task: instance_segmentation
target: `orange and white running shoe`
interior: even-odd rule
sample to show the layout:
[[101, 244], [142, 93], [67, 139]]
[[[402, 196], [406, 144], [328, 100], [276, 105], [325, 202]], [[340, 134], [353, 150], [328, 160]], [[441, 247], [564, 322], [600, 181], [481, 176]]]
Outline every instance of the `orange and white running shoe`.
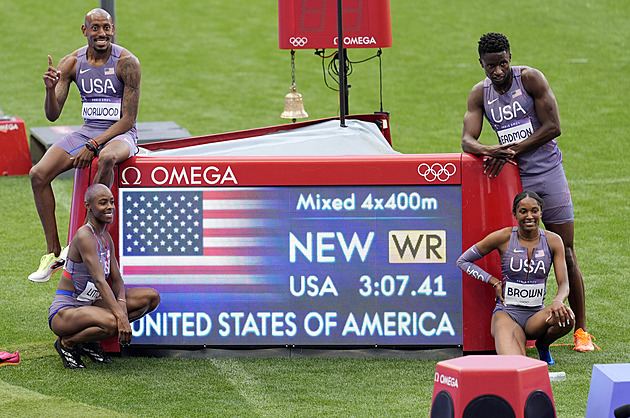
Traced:
[[596, 346], [598, 350], [602, 350], [591, 341], [595, 338], [587, 332], [580, 328], [574, 332], [574, 344], [576, 346], [572, 349], [581, 352], [595, 351], [594, 350]]

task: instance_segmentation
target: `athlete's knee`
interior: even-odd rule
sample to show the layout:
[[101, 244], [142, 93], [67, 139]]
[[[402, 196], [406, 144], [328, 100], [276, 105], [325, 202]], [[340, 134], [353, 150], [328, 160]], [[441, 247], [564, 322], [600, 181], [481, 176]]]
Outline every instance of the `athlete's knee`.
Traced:
[[148, 304], [148, 311], [146, 312], [151, 312], [155, 310], [159, 305], [161, 301], [161, 299], [159, 293], [154, 289], [151, 288], [147, 290], [149, 290], [148, 299], [149, 303]]
[[159, 294], [156, 289], [150, 288], [144, 288], [142, 294], [138, 296], [139, 298], [140, 304], [145, 314], [149, 313], [155, 310], [159, 305], [161, 300]]
[[117, 162], [116, 156], [110, 153], [103, 152], [98, 156], [97, 167], [97, 171], [99, 172], [112, 170], [114, 166]]
[[34, 187], [38, 186], [41, 182], [41, 176], [38, 169], [37, 170], [37, 166], [33, 166], [29, 171], [29, 176], [32, 187]]
[[39, 164], [34, 165], [29, 171], [29, 176], [31, 183], [33, 189], [41, 188], [49, 183], [46, 179], [46, 174]]
[[116, 318], [112, 313], [108, 315], [103, 315], [100, 322], [99, 326], [108, 337], [112, 337], [118, 335], [118, 324]]
[[524, 335], [524, 331], [519, 325], [510, 318], [510, 320], [505, 320], [497, 321], [492, 328], [491, 331], [492, 336], [496, 339], [505, 340], [512, 340], [520, 338], [521, 335]]
[[554, 325], [549, 327], [549, 331], [554, 335], [556, 339], [560, 338], [565, 335], [572, 331], [575, 325], [575, 320], [570, 318], [565, 323], [561, 324], [557, 321]]

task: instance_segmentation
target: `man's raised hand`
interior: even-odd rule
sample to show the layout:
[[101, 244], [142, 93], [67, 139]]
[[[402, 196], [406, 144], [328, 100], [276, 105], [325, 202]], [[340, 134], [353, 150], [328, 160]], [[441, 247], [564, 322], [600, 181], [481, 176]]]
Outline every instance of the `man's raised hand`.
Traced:
[[44, 82], [47, 89], [54, 88], [58, 82], [61, 76], [61, 72], [54, 67], [52, 57], [48, 54], [49, 65], [43, 77]]

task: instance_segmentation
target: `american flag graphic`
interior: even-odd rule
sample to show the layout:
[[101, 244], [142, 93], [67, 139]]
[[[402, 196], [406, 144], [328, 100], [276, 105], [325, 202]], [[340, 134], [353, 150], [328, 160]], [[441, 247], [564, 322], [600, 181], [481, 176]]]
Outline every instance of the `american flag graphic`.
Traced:
[[137, 189], [120, 191], [120, 263], [125, 282], [130, 285], [150, 285], [159, 287], [160, 282], [166, 286], [162, 291], [183, 291], [177, 287], [195, 285], [196, 291], [221, 292], [221, 286], [243, 285], [243, 292], [272, 291], [261, 287], [276, 286], [281, 278], [277, 268], [286, 258], [286, 250], [282, 247], [286, 240], [287, 218], [282, 192], [275, 189], [222, 188], [218, 189]]
[[518, 89], [512, 92], [512, 97], [514, 98], [519, 97], [522, 93], [521, 89]]
[[107, 75], [112, 75], [116, 72], [115, 71], [113, 67], [108, 67], [110, 68], [105, 68], [104, 70], [104, 74]]

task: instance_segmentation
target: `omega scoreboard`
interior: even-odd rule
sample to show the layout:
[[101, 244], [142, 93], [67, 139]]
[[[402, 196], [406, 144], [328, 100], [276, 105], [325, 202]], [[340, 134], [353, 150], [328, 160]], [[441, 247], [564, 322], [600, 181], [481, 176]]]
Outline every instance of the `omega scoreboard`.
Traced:
[[[337, 2], [333, 0], [278, 0], [279, 14], [279, 49], [338, 49]], [[392, 46], [391, 22], [389, 0], [342, 0], [342, 13], [344, 44], [344, 48], [379, 48]]]
[[[511, 200], [521, 190], [517, 167], [508, 166], [493, 180], [483, 174], [483, 160], [466, 154], [398, 154], [363, 156], [284, 156], [264, 157], [214, 156], [168, 157], [136, 156], [119, 165], [113, 189], [118, 213], [109, 230], [115, 242], [119, 263], [127, 288], [145, 286], [156, 288], [161, 296], [160, 308], [132, 324], [133, 344], [167, 346], [268, 347], [273, 346], [403, 347], [462, 346], [465, 351], [491, 350], [494, 346], [489, 328], [494, 296], [493, 287], [463, 274], [455, 263], [461, 253], [490, 232], [512, 224]], [[82, 224], [85, 214], [82, 196], [89, 182], [89, 170], [76, 170], [69, 239]], [[499, 257], [491, 253], [478, 264], [495, 276], [500, 275]], [[212, 136], [178, 140], [179, 146], [210, 140]]]

